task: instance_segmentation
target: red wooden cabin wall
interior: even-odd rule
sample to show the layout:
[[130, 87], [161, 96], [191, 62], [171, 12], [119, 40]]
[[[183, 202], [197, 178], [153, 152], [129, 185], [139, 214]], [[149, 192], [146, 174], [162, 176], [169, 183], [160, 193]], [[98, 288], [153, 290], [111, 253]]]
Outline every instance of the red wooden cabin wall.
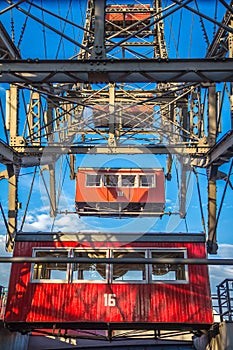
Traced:
[[[152, 322], [163, 323], [212, 324], [212, 313], [207, 265], [192, 265], [188, 267], [190, 281], [186, 284], [172, 284], [168, 283], [152, 284], [125, 284], [116, 283], [112, 284], [78, 283], [30, 283], [31, 264], [26, 263], [20, 264], [13, 264], [10, 281], [8, 301], [5, 320], [7, 322], [97, 322], [120, 322], [129, 323], [142, 322], [148, 323]], [[136, 247], [161, 248], [187, 248], [188, 258], [205, 258], [205, 243], [199, 243], [150, 242], [142, 243], [134, 242], [123, 246], [115, 243], [113, 247], [128, 248]], [[49, 247], [54, 248], [69, 247], [76, 248], [84, 246], [94, 246], [88, 243], [82, 245], [76, 242], [16, 242], [14, 256], [32, 256], [32, 249], [36, 247]], [[116, 306], [104, 306], [104, 297], [106, 293], [116, 295]], [[110, 247], [109, 242], [96, 242], [95, 247]]]

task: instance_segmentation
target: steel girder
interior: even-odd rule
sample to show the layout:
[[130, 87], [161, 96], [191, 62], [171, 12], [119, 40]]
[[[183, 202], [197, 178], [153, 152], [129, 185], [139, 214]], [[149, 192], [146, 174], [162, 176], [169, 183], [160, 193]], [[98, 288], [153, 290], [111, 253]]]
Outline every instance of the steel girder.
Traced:
[[[196, 163], [200, 166], [205, 166], [208, 160], [203, 160], [209, 150], [209, 146], [200, 146], [186, 147], [182, 144], [172, 145], [156, 145], [137, 147], [133, 145], [110, 147], [106, 147], [106, 145], [89, 145], [85, 146], [65, 145], [60, 145], [56, 144], [48, 146], [43, 146], [33, 147], [28, 146], [22, 147], [18, 147], [18, 152], [16, 151], [17, 147], [12, 148], [4, 144], [0, 143], [0, 160], [2, 164], [13, 164], [22, 167], [29, 167], [49, 164], [55, 161], [63, 154], [109, 154], [113, 155], [126, 154], [177, 154], [180, 156], [189, 156], [196, 159]], [[200, 162], [197, 160], [200, 159]]]
[[21, 57], [19, 51], [12, 41], [9, 35], [6, 30], [1, 21], [0, 22], [0, 59], [20, 59]]
[[22, 60], [18, 61], [12, 60], [0, 60], [0, 83], [24, 83], [31, 84], [54, 83], [91, 83], [124, 82], [132, 83], [133, 82], [193, 82], [201, 83], [216, 82], [233, 82], [233, 58], [225, 58], [223, 59], [177, 59], [161, 60], [151, 59], [143, 60], [129, 59], [111, 60], [107, 59], [97, 60], [72, 60]]

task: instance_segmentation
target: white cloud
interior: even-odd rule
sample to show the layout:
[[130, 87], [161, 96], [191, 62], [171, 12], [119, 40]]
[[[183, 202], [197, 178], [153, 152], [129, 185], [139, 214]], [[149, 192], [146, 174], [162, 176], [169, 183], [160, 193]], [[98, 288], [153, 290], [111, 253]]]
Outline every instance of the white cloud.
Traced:
[[23, 231], [49, 231], [53, 221], [52, 220], [47, 214], [41, 214], [34, 216], [30, 215], [30, 220], [26, 219], [26, 221], [23, 228]]
[[[39, 212], [30, 212], [27, 216], [24, 227], [23, 226], [23, 231], [31, 231], [35, 232], [40, 231], [46, 232], [50, 231], [53, 225], [53, 231], [73, 232], [83, 230], [86, 228], [86, 224], [80, 219], [79, 219], [78, 215], [74, 215], [60, 216], [54, 219], [47, 214], [41, 214], [39, 210]], [[0, 285], [7, 287], [9, 282], [11, 264], [5, 263], [0, 263]], [[0, 235], [0, 257], [7, 256], [12, 256], [12, 254], [6, 252], [5, 247], [5, 235]]]
[[[212, 293], [216, 293], [216, 286], [220, 284], [224, 279], [231, 279], [233, 275], [233, 266], [229, 265], [210, 265], [209, 268], [210, 278]], [[219, 244], [218, 254], [216, 255], [210, 256], [210, 259], [218, 259], [216, 258], [225, 259], [233, 259], [233, 245], [229, 244]]]
[[23, 231], [36, 231], [49, 232], [53, 227], [53, 231], [72, 232], [83, 230], [88, 226], [75, 214], [59, 215], [55, 218], [50, 218], [49, 214], [41, 213], [40, 209], [39, 212], [34, 213], [30, 212], [27, 217], [25, 223], [23, 227]]
[[174, 203], [173, 202], [173, 200], [169, 198], [166, 198], [166, 204]]
[[64, 231], [68, 231], [72, 232], [77, 231], [84, 230], [86, 226], [78, 217], [78, 215], [74, 214], [75, 215], [70, 215], [64, 216], [64, 215], [56, 220], [55, 223], [54, 228], [55, 230]]

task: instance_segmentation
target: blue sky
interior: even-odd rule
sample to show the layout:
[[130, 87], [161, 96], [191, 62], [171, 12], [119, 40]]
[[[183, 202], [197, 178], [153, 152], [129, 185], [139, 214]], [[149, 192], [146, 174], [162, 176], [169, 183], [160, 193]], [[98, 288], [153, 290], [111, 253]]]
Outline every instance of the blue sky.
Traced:
[[[49, 217], [49, 201], [41, 177], [37, 174], [24, 227], [24, 231], [41, 231], [58, 230], [62, 231], [85, 230], [91, 231], [95, 230], [138, 231], [185, 232], [188, 227], [188, 232], [203, 232], [200, 213], [200, 209], [195, 176], [191, 176], [187, 193], [187, 216], [185, 221], [176, 216], [167, 216], [161, 219], [156, 218], [118, 219], [80, 218], [75, 215], [58, 215], [55, 221]], [[169, 57], [205, 57], [206, 43], [200, 23], [198, 18], [184, 10], [182, 15], [175, 15], [165, 20], [166, 36], [169, 53]], [[20, 47], [22, 58], [66, 58], [71, 57], [77, 53], [77, 47], [72, 43], [68, 43], [60, 38], [47, 28], [29, 18]], [[233, 222], [233, 203], [232, 199], [233, 193], [232, 189], [228, 188], [219, 221], [218, 230], [218, 239], [219, 249], [217, 257], [224, 258], [232, 258], [233, 238], [232, 232]], [[150, 166], [155, 167], [165, 167], [165, 156], [144, 155], [120, 156], [116, 161], [115, 157], [89, 155], [77, 158], [77, 165], [95, 164], [101, 166], [114, 163], [129, 164], [138, 167]], [[64, 187], [58, 189], [61, 193], [58, 207], [62, 210], [74, 211], [75, 182], [69, 180], [69, 171], [65, 173]], [[33, 168], [21, 170], [19, 181], [19, 200], [22, 204], [22, 208], [19, 212], [19, 228], [25, 207], [29, 190], [28, 185], [31, 181]], [[173, 165], [172, 181], [166, 183], [166, 211], [178, 211], [178, 185], [176, 179], [176, 169]], [[11, 34], [11, 19], [14, 19], [15, 33], [15, 44], [19, 42], [22, 28], [26, 17], [15, 10], [8, 12], [1, 16], [1, 20]], [[233, 267], [214, 266], [210, 268], [211, 284], [213, 291], [215, 287], [222, 279], [232, 277]], [[84, 17], [84, 9], [83, 4], [78, 10], [70, 12], [67, 7], [67, 2], [60, 1], [60, 8], [56, 8], [57, 13], [66, 16], [82, 26], [80, 19]], [[198, 168], [203, 208], [207, 226], [207, 180], [205, 171]], [[7, 214], [7, 181], [3, 179], [0, 183], [0, 199], [5, 212]], [[199, 2], [205, 12], [210, 16], [214, 17], [215, 7], [215, 1]], [[0, 285], [8, 286], [9, 266], [1, 265]], [[224, 115], [228, 116], [223, 118], [223, 131], [229, 130], [229, 104], [226, 95], [224, 106]], [[81, 42], [82, 33], [75, 28], [66, 24], [66, 35], [74, 35], [74, 39]], [[0, 219], [0, 256], [4, 255], [5, 230], [2, 219]], [[53, 19], [53, 23], [49, 22], [50, 16], [44, 13], [44, 19], [60, 30], [64, 30], [64, 24], [59, 20]], [[225, 184], [224, 180], [218, 180], [218, 205], [219, 205]], [[8, 84], [0, 84], [0, 96], [4, 108], [5, 102], [5, 90]], [[205, 26], [210, 41], [213, 34], [214, 26], [206, 21]], [[0, 138], [5, 140], [2, 122], [0, 120]], [[223, 6], [219, 4], [218, 20], [222, 17]], [[219, 169], [228, 173], [229, 164], [226, 164]], [[57, 166], [63, 165], [63, 171], [66, 166], [65, 156]], [[53, 10], [54, 2], [46, 2], [49, 8]], [[6, 3], [0, 2], [0, 10], [6, 7]], [[60, 183], [63, 183], [64, 170]], [[0, 171], [6, 168], [0, 165]], [[173, 33], [168, 29], [173, 26]], [[45, 32], [46, 40], [42, 40]], [[171, 3], [165, 1], [166, 6]], [[20, 124], [20, 131], [24, 126]], [[223, 87], [219, 85], [219, 91]], [[21, 114], [25, 113], [21, 108]]]

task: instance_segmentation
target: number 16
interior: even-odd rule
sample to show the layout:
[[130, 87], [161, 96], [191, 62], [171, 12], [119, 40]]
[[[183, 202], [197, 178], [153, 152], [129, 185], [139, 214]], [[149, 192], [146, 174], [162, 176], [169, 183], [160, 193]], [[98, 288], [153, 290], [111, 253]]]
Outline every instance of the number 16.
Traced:
[[115, 306], [116, 304], [116, 295], [114, 294], [104, 294], [104, 306]]

